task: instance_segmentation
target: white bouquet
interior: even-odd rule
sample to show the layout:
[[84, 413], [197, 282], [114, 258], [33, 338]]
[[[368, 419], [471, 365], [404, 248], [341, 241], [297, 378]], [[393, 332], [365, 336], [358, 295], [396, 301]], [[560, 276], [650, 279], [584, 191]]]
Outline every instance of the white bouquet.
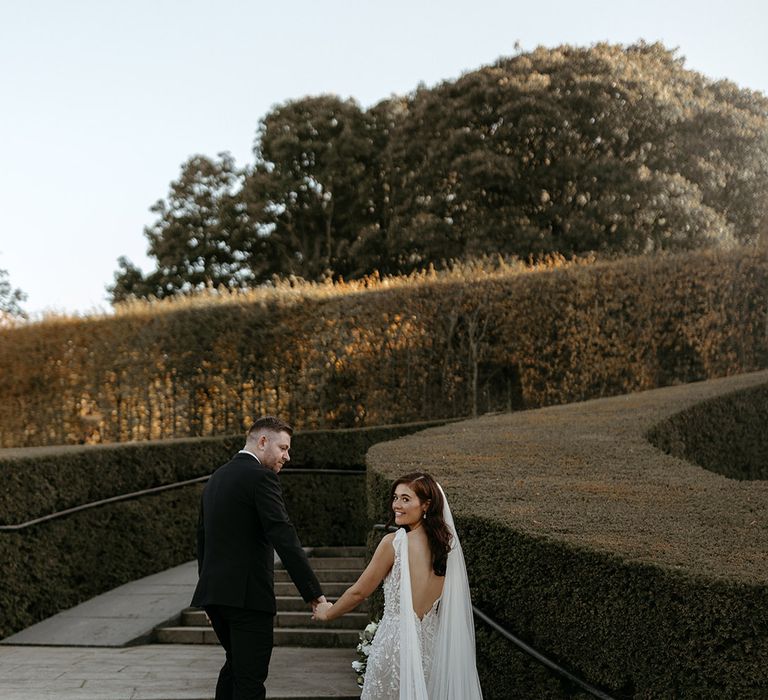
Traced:
[[356, 675], [358, 687], [362, 689], [364, 682], [367, 664], [367, 660], [371, 650], [371, 646], [378, 626], [378, 621], [371, 621], [359, 635], [360, 641], [356, 648], [358, 655], [358, 660], [352, 662], [352, 668]]

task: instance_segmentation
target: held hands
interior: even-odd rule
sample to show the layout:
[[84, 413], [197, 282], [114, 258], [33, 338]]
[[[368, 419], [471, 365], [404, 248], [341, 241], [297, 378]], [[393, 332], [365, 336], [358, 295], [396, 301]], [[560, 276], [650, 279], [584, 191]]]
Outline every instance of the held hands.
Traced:
[[328, 602], [327, 602], [323, 602], [315, 606], [313, 610], [313, 615], [312, 619], [315, 621], [328, 621], [328, 612], [334, 605]]

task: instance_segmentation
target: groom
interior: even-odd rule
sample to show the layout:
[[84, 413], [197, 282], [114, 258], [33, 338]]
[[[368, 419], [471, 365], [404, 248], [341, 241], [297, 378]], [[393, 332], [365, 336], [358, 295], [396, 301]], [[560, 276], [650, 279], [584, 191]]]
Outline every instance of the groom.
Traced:
[[277, 474], [288, 460], [292, 433], [292, 427], [273, 416], [259, 418], [248, 431], [245, 447], [231, 461], [217, 469], [208, 481], [203, 493], [197, 532], [199, 580], [191, 604], [204, 609], [226, 653], [226, 660], [217, 681], [216, 700], [254, 700], [266, 698], [265, 683], [273, 644], [273, 622], [276, 609], [274, 590], [274, 555], [276, 551], [305, 601], [312, 603], [312, 608], [326, 600], [286, 511]]

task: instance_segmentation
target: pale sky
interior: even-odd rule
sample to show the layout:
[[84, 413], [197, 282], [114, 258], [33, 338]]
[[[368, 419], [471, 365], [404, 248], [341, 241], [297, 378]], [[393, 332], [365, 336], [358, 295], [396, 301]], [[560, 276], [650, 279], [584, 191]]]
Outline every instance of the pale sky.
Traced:
[[585, 47], [603, 40], [627, 45], [641, 39], [679, 48], [688, 68], [768, 94], [768, 4], [763, 0], [698, 1], [690, 0], [552, 0], [548, 2], [425, 0], [298, 0], [291, 2], [168, 0], [24, 0], [0, 5], [0, 133], [2, 137], [2, 167], [0, 171], [0, 269], [8, 270], [11, 283], [29, 294], [23, 308], [36, 316], [45, 310], [75, 313], [109, 309], [105, 288], [112, 280], [119, 256], [124, 254], [146, 271], [152, 268], [142, 228], [155, 220], [148, 207], [165, 196], [182, 163], [197, 152], [211, 157], [228, 150], [240, 166], [253, 162], [252, 145], [258, 122], [275, 104], [302, 96], [329, 93], [355, 98], [365, 108], [392, 94], [410, 93], [421, 81], [429, 86], [515, 53], [515, 41], [524, 50], [567, 43]]

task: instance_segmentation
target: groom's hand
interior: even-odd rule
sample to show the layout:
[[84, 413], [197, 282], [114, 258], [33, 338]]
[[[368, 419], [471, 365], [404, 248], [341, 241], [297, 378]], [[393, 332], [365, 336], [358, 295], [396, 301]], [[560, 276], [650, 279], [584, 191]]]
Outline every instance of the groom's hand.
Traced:
[[312, 610], [313, 614], [314, 614], [318, 606], [319, 605], [323, 603], [327, 603], [326, 596], [322, 595], [318, 597], [318, 598], [311, 601]]
[[313, 611], [313, 615], [312, 619], [316, 621], [328, 621], [327, 613], [334, 605], [328, 602], [323, 602], [316, 606]]

